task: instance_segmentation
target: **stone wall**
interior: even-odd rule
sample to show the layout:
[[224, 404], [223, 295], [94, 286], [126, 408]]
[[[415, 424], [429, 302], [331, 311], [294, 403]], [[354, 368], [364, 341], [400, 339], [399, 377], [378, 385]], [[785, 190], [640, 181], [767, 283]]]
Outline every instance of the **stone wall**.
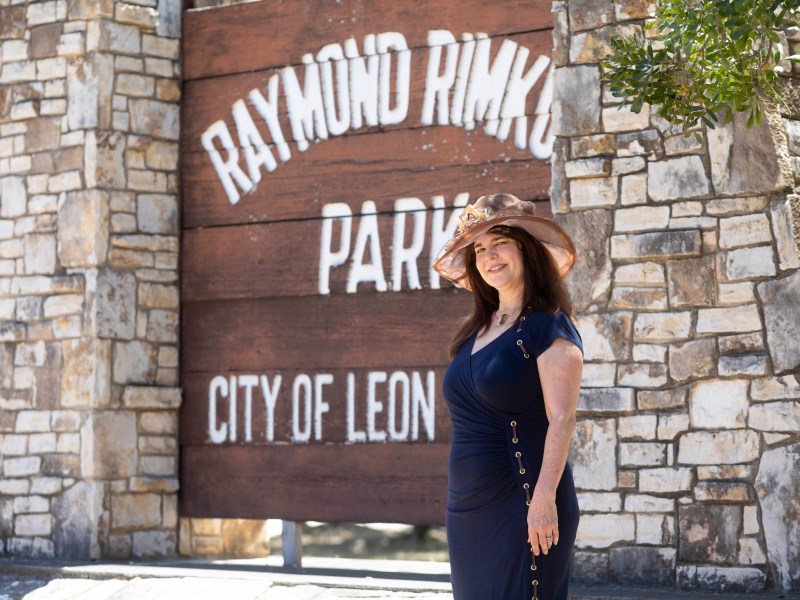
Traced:
[[557, 132], [552, 201], [555, 215], [576, 240], [581, 258], [569, 280], [585, 345], [584, 379], [572, 456], [582, 515], [573, 570], [577, 579], [672, 585], [695, 588], [756, 590], [771, 587], [800, 589], [800, 435], [800, 318], [800, 261], [792, 230], [792, 210], [797, 211], [793, 165], [800, 146], [799, 122], [773, 113], [765, 126], [747, 131], [742, 117], [726, 128], [698, 131], [700, 140], [673, 133], [649, 106], [634, 115], [601, 82], [601, 63], [613, 33], [640, 33], [654, 6], [641, 0], [555, 2], [556, 21], [554, 126]]
[[174, 554], [177, 543], [177, 411], [182, 396], [178, 383], [178, 153], [180, 78], [180, 0], [54, 0], [40, 1], [0, 0], [0, 554], [22, 557], [97, 558]]

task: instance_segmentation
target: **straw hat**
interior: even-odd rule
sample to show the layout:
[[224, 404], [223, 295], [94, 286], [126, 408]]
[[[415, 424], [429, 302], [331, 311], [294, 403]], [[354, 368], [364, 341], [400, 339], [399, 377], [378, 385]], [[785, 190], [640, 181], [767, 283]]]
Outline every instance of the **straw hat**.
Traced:
[[473, 204], [468, 204], [459, 218], [457, 230], [453, 238], [444, 245], [432, 267], [443, 277], [462, 287], [469, 289], [469, 283], [466, 277], [466, 248], [491, 228], [500, 225], [521, 228], [543, 243], [553, 257], [562, 278], [566, 276], [574, 264], [576, 257], [576, 249], [568, 234], [551, 219], [535, 216], [535, 208], [532, 203], [521, 200], [510, 194], [501, 193], [492, 195], [482, 196]]

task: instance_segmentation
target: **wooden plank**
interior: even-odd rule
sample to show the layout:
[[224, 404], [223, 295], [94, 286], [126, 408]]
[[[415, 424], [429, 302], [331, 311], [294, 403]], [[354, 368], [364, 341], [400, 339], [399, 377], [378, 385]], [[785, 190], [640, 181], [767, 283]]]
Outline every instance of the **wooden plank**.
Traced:
[[550, 4], [525, 0], [505, 0], [500, 8], [495, 3], [479, 2], [467, 4], [453, 0], [424, 3], [409, 0], [391, 3], [350, 0], [323, 3], [316, 0], [295, 0], [291, 2], [256, 2], [216, 9], [184, 11], [184, 55], [183, 70], [185, 80], [216, 76], [229, 73], [253, 71], [281, 65], [298, 63], [304, 53], [315, 51], [319, 46], [353, 37], [361, 44], [365, 35], [397, 30], [404, 35], [410, 48], [426, 46], [428, 30], [447, 29], [459, 38], [464, 32], [477, 33], [516, 32], [552, 29], [553, 19]]
[[182, 446], [181, 453], [180, 515], [190, 517], [275, 518], [299, 521], [308, 520], [369, 522], [376, 521], [440, 525], [444, 523], [447, 489], [447, 464], [449, 448], [447, 444], [372, 444], [368, 447], [360, 445], [303, 446], [295, 445], [272, 446], [267, 449], [248, 446], [213, 447], [205, 446]]
[[231, 205], [205, 153], [187, 153], [182, 156], [182, 227], [189, 228], [280, 220], [320, 217], [323, 204], [335, 202], [360, 202], [374, 200], [379, 211], [390, 211], [395, 200], [404, 197], [421, 197], [426, 203], [432, 195], [444, 195], [450, 205], [458, 193], [469, 192], [472, 199], [484, 194], [506, 191], [525, 199], [542, 199], [548, 197], [550, 181], [550, 164], [532, 159], [527, 152], [516, 149], [512, 144], [503, 144], [479, 130], [468, 131], [451, 127], [433, 127], [421, 130], [394, 130], [371, 135], [347, 136], [314, 145], [264, 177], [253, 193], [242, 197], [237, 205]]
[[[277, 444], [293, 442], [293, 393], [295, 380], [305, 375], [313, 382], [318, 375], [329, 376], [318, 380], [328, 382], [321, 386], [322, 400], [327, 406], [321, 407], [319, 432], [313, 422], [314, 404], [310, 415], [306, 413], [306, 394], [302, 387], [298, 395], [298, 431], [309, 434], [308, 444], [348, 443], [348, 396], [349, 376], [352, 375], [352, 438], [378, 441], [383, 438], [392, 442], [449, 442], [451, 429], [448, 410], [441, 391], [446, 365], [427, 365], [401, 369], [406, 381], [395, 381], [393, 397], [389, 398], [389, 382], [398, 370], [390, 362], [381, 368], [325, 369], [310, 370], [304, 364], [300, 368], [276, 370], [266, 365], [261, 369], [251, 371], [185, 372], [180, 379], [184, 397], [180, 418], [180, 444], [189, 446], [213, 444], [208, 427], [227, 430], [228, 436], [218, 447], [237, 444], [254, 445], [264, 448]], [[230, 393], [223, 394], [215, 390], [215, 423], [209, 424], [210, 383], [215, 376], [222, 376], [230, 383], [232, 375], [237, 378], [235, 442], [231, 442]], [[422, 387], [427, 401], [429, 397], [429, 373], [433, 373], [432, 386], [434, 401], [432, 432], [425, 420], [427, 403], [414, 402], [420, 396], [412, 389], [415, 384]], [[375, 411], [373, 432], [370, 436], [367, 416], [370, 372], [375, 378], [372, 386], [374, 400], [380, 403], [380, 409]], [[251, 390], [251, 402], [248, 408], [242, 377], [253, 375], [266, 378]], [[268, 410], [262, 384], [268, 388], [274, 409]], [[408, 405], [403, 405], [404, 386], [408, 393]], [[389, 411], [394, 413], [393, 427], [389, 423]]]
[[[229, 74], [213, 78], [185, 82], [184, 89], [181, 147], [184, 152], [202, 151], [200, 139], [203, 132], [220, 118], [225, 121], [236, 141], [236, 129], [231, 112], [233, 103], [243, 99], [265, 142], [272, 143], [270, 133], [263, 120], [248, 100], [248, 93], [255, 88], [268, 98], [268, 82], [273, 75], [279, 74], [285, 65], [281, 64], [275, 68], [254, 72]], [[407, 117], [399, 124], [382, 127], [381, 130], [422, 127], [421, 122], [429, 49], [416, 49], [411, 52], [410, 69], [409, 103]], [[539, 56], [550, 56], [552, 45], [552, 31], [545, 30], [513, 35], [504, 35], [491, 41], [490, 65], [506, 39], [528, 49], [530, 53], [523, 72], [527, 72]], [[285, 139], [290, 142], [292, 130], [287, 115], [287, 105], [282, 81], [278, 86], [278, 116]], [[545, 78], [544, 73], [526, 97], [525, 114], [532, 120]], [[349, 130], [343, 135], [358, 135], [378, 131], [378, 128], [368, 129], [364, 126], [357, 131]], [[303, 81], [305, 67], [296, 65], [295, 69], [298, 80]], [[453, 91], [449, 94], [448, 107], [452, 102]], [[335, 80], [337, 90], [341, 84]]]
[[448, 364], [447, 348], [457, 327], [457, 320], [470, 311], [471, 295], [464, 290], [442, 290], [433, 291], [366, 293], [324, 296], [278, 298], [184, 303], [181, 322], [182, 373], [228, 371], [250, 371], [268, 368], [276, 370], [302, 367], [309, 370], [344, 368], [379, 368], [390, 364], [396, 369]]

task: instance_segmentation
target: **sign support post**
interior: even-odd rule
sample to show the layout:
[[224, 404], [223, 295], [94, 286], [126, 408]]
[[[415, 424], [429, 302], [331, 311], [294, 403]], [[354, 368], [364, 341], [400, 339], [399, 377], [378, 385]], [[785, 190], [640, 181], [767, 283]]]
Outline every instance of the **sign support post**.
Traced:
[[282, 541], [284, 565], [285, 568], [301, 568], [302, 564], [302, 522], [282, 520]]

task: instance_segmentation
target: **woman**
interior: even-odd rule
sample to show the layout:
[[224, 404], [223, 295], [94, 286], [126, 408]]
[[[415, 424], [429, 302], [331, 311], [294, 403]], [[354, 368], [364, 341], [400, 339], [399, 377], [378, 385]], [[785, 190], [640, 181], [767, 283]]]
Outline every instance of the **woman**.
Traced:
[[577, 530], [579, 511], [567, 454], [574, 429], [582, 366], [582, 341], [570, 318], [573, 312], [563, 280], [575, 261], [575, 247], [568, 236], [554, 221], [534, 216], [533, 205], [506, 193], [481, 197], [460, 216], [458, 231], [443, 249], [434, 267], [442, 276], [472, 291], [476, 305], [456, 335], [450, 348], [452, 361], [442, 382], [452, 421], [452, 444], [449, 463], [447, 526], [454, 600], [567, 600], [571, 553]]

